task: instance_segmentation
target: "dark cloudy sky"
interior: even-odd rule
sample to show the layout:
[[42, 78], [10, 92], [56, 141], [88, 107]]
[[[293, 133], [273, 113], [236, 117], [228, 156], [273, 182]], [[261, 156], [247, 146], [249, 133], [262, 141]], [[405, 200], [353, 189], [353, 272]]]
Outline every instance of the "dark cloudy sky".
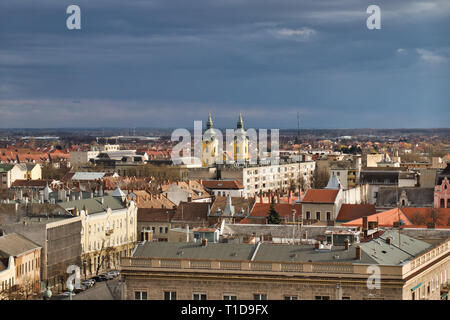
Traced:
[[[1, 0], [0, 5], [0, 127], [177, 127], [192, 128], [194, 120], [206, 120], [208, 112], [212, 112], [215, 126], [231, 128], [235, 126], [239, 111], [243, 112], [246, 127], [263, 128], [295, 128], [297, 111], [301, 112], [301, 126], [307, 128], [386, 128], [449, 127], [450, 107], [450, 0], [389, 0], [385, 1], [351, 0], [73, 0]], [[80, 5], [82, 30], [70, 31], [66, 28], [66, 8], [72, 4]], [[382, 30], [367, 30], [367, 6], [377, 4], [381, 7]]]

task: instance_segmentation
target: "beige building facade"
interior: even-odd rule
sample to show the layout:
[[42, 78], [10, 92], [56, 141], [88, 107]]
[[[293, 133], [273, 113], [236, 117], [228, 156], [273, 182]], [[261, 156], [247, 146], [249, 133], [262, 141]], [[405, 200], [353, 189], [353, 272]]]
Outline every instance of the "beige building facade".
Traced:
[[[246, 253], [247, 247], [222, 247], [222, 259], [192, 258], [187, 249], [183, 249], [185, 257], [152, 257], [152, 252], [146, 258], [141, 255], [125, 258], [122, 262], [122, 274], [125, 280], [125, 292], [124, 299], [151, 299], [160, 300], [170, 298], [192, 300], [202, 299], [221, 300], [231, 299], [242, 300], [282, 300], [286, 299], [299, 300], [416, 300], [420, 299], [433, 300], [446, 299], [445, 293], [450, 269], [450, 239], [426, 250], [407, 261], [393, 261], [403, 256], [400, 251], [392, 255], [392, 263], [368, 263], [372, 259], [367, 257], [376, 243], [362, 244], [348, 251], [350, 255], [358, 254], [358, 247], [363, 251], [361, 260], [347, 257], [344, 249], [333, 252], [329, 261], [299, 260], [301, 253], [293, 253], [298, 246], [280, 245], [252, 245], [255, 250], [251, 259], [239, 259], [240, 254]], [[332, 256], [337, 256], [346, 261], [339, 261]], [[220, 243], [211, 250], [218, 250]], [[289, 255], [282, 259], [283, 252]], [[388, 242], [387, 238], [378, 241]], [[392, 243], [382, 247], [391, 247]], [[199, 245], [199, 250], [206, 250]]]

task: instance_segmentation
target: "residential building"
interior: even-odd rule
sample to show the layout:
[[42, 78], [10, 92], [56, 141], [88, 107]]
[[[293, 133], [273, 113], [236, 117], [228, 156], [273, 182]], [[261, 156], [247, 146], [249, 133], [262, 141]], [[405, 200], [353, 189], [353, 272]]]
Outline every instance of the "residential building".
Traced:
[[450, 208], [450, 185], [449, 180], [446, 176], [440, 185], [436, 185], [434, 189], [434, 208]]
[[[0, 298], [9, 290], [12, 294], [14, 289], [22, 293], [25, 298], [30, 297], [40, 292], [41, 247], [32, 241], [19, 234], [13, 233], [0, 236]], [[7, 267], [2, 270], [2, 265]], [[6, 294], [5, 298], [9, 298]]]
[[[183, 243], [147, 242], [138, 246], [132, 256], [121, 260], [121, 273], [125, 283], [124, 300], [159, 300], [168, 299], [195, 300], [200, 299], [223, 300], [231, 298], [238, 300], [281, 300], [294, 297], [300, 300], [339, 300], [343, 299], [360, 300], [382, 299], [395, 300], [416, 300], [421, 299], [440, 300], [443, 295], [442, 290], [450, 270], [450, 240], [446, 239], [435, 245], [404, 235], [401, 239], [396, 236], [396, 232], [388, 230], [381, 234], [378, 238], [359, 243], [348, 242], [343, 245], [294, 245], [266, 243], [249, 244], [213, 243], [207, 241], [187, 246]], [[367, 286], [367, 280], [373, 273], [374, 265], [380, 273], [379, 287]]]
[[137, 214], [138, 232], [138, 236], [140, 241], [149, 240], [149, 234], [151, 234], [154, 241], [168, 241], [169, 237], [169, 231], [171, 228], [171, 222], [172, 218], [175, 213], [175, 209], [147, 208], [138, 208]]
[[310, 223], [320, 221], [326, 222], [331, 221], [335, 221], [341, 207], [342, 203], [342, 197], [343, 193], [342, 189], [309, 189], [306, 193], [304, 197], [301, 202], [302, 206], [302, 215], [304, 223]]
[[[12, 233], [16, 233], [29, 239], [41, 247], [40, 264], [40, 279], [44, 282], [41, 286], [41, 290], [47, 286], [55, 292], [64, 290], [66, 285], [65, 281], [67, 274], [67, 267], [71, 265], [81, 266], [81, 218], [69, 214], [57, 205], [43, 204], [28, 204], [26, 205], [20, 205], [13, 219], [8, 219], [0, 226], [1, 232], [7, 235]], [[14, 212], [15, 208], [10, 211]]]
[[376, 201], [376, 207], [382, 209], [394, 208], [399, 206], [404, 207], [432, 207], [434, 199], [433, 188], [405, 187], [395, 187], [391, 186], [389, 187], [381, 187], [378, 189]]
[[81, 218], [81, 246], [82, 274], [86, 277], [99, 274], [101, 272], [117, 268], [121, 257], [129, 256], [134, 248], [138, 240], [137, 217], [137, 207], [134, 201], [128, 200], [125, 194], [118, 187], [111, 196], [107, 196], [71, 201], [57, 204], [74, 216]]
[[244, 186], [240, 184], [238, 180], [200, 180], [200, 183], [204, 186], [207, 191], [215, 196], [220, 196], [224, 197], [228, 196], [235, 197], [243, 197], [244, 191]]

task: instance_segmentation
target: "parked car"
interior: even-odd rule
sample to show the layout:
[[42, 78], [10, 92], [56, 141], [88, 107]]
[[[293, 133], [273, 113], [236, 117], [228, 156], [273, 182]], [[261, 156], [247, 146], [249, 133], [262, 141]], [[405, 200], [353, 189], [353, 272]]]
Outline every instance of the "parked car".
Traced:
[[79, 293], [85, 291], [87, 288], [87, 286], [83, 285], [81, 285], [80, 288], [75, 288], [74, 291], [75, 293]]
[[114, 278], [114, 276], [110, 273], [109, 272], [103, 275], [107, 280], [110, 280]]
[[115, 270], [110, 272], [112, 273], [114, 277], [118, 277], [120, 275], [120, 271]]
[[98, 275], [100, 276], [96, 276], [92, 278], [97, 282], [99, 282], [109, 280], [104, 276], [106, 275]]
[[[67, 296], [67, 298], [70, 294], [70, 292], [66, 291], [67, 292], [64, 292], [60, 295], [64, 296]], [[72, 293], [72, 296], [76, 295], [76, 293]]]
[[120, 272], [115, 270], [113, 271], [111, 271], [105, 274], [105, 276], [109, 279], [115, 278], [116, 277], [120, 275]]
[[80, 283], [88, 288], [92, 287], [95, 283], [95, 280], [91, 279], [87, 280], [85, 280]]

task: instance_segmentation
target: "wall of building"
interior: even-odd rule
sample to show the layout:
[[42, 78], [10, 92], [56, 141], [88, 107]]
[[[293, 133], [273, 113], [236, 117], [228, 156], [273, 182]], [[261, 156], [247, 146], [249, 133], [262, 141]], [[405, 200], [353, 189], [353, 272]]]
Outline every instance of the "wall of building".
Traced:
[[354, 280], [348, 283], [341, 281], [339, 291], [337, 287], [338, 280], [312, 279], [276, 278], [264, 277], [264, 276], [253, 279], [247, 276], [247, 280], [241, 280], [230, 275], [221, 278], [213, 276], [196, 278], [194, 274], [184, 277], [164, 277], [152, 275], [151, 277], [126, 277], [126, 300], [134, 300], [134, 291], [146, 291], [148, 300], [163, 300], [165, 291], [175, 291], [178, 300], [193, 300], [193, 293], [205, 293], [208, 300], [223, 300], [223, 295], [235, 295], [238, 300], [254, 300], [254, 294], [265, 294], [268, 300], [284, 300], [286, 296], [295, 296], [300, 300], [313, 300], [317, 297], [327, 297], [331, 300], [335, 300], [341, 297], [353, 300], [374, 299], [401, 300], [403, 291], [401, 286], [382, 286], [380, 290], [368, 290], [366, 280]]
[[109, 209], [105, 212], [86, 215], [84, 211], [80, 212], [82, 224], [82, 274], [88, 276], [96, 274], [99, 269], [103, 272], [117, 267], [121, 256], [128, 256], [138, 240], [137, 206], [132, 200], [125, 209], [113, 210]]
[[16, 284], [15, 269], [15, 261], [14, 257], [10, 256], [8, 259], [8, 264], [5, 269], [0, 271], [0, 300], [2, 299], [2, 295], [1, 293], [7, 290]]
[[317, 212], [320, 212], [320, 221], [327, 221], [327, 212], [330, 212], [331, 218], [330, 220], [335, 220], [337, 213], [336, 215], [335, 205], [333, 204], [325, 204], [313, 203], [315, 204], [309, 203], [303, 203], [302, 206], [302, 212], [303, 220], [308, 220], [307, 215], [308, 217], [307, 212], [310, 212], [310, 220], [317, 220], [316, 215]]
[[168, 241], [169, 237], [169, 231], [171, 227], [171, 223], [169, 222], [138, 222], [138, 241], [141, 241], [141, 232], [144, 230], [153, 230], [153, 239], [159, 241]]
[[41, 247], [26, 253], [16, 257], [15, 262], [16, 284], [23, 287], [30, 296], [33, 292], [37, 294], [40, 290], [40, 282], [41, 260]]
[[52, 223], [46, 224], [46, 254], [42, 256], [43, 275], [42, 279], [49, 282], [50, 287], [57, 286], [62, 288], [58, 290], [62, 290], [65, 285], [64, 279], [67, 275], [66, 271], [68, 266], [73, 265], [78, 265], [81, 269], [81, 222], [79, 217], [75, 217]]

